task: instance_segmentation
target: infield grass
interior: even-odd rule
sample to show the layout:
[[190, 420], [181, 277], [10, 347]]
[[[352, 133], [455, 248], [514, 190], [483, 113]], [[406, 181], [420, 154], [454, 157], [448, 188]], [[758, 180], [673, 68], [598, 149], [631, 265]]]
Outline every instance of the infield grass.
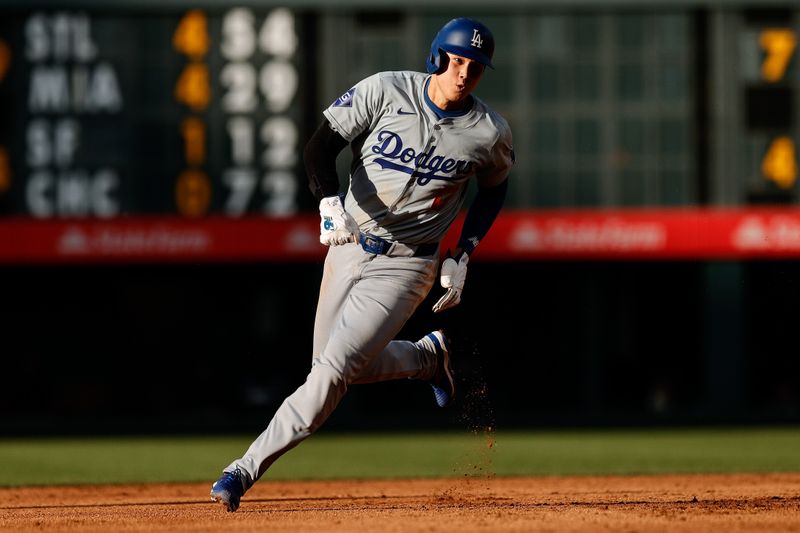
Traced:
[[[377, 433], [341, 434], [320, 432], [287, 454], [274, 465], [264, 479], [305, 479], [549, 475], [704, 473], [800, 471], [800, 427], [768, 428], [663, 429], [547, 431], [500, 431], [495, 434], [428, 433]], [[175, 482], [214, 481], [224, 467], [244, 452], [251, 442], [254, 436], [0, 439], [0, 486], [64, 484]]]

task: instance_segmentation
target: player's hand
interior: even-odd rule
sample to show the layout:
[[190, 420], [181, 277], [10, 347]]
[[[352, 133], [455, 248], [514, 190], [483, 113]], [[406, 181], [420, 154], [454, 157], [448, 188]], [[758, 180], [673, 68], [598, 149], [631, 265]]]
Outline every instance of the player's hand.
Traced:
[[345, 244], [349, 242], [357, 242], [359, 231], [358, 225], [350, 214], [345, 211], [338, 196], [324, 197], [320, 202], [319, 207], [321, 219], [320, 226], [320, 243], [329, 246], [335, 246]]
[[460, 303], [462, 293], [466, 277], [469, 258], [468, 253], [461, 253], [457, 261], [454, 257], [447, 257], [441, 265], [440, 274], [440, 284], [448, 291], [433, 305], [433, 311], [437, 313], [455, 306]]

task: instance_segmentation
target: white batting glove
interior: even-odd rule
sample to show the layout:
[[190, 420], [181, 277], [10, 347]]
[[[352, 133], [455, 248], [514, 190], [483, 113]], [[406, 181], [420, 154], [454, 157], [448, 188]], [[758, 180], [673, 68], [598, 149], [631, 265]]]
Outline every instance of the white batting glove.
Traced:
[[440, 284], [448, 291], [433, 305], [433, 311], [437, 313], [455, 306], [460, 303], [462, 293], [466, 277], [469, 258], [468, 253], [462, 253], [458, 262], [450, 256], [442, 262], [440, 273]]
[[324, 197], [320, 202], [319, 207], [321, 219], [320, 226], [320, 243], [329, 246], [333, 246], [345, 244], [349, 242], [357, 242], [359, 233], [359, 229], [357, 224], [351, 215], [345, 211], [338, 196]]

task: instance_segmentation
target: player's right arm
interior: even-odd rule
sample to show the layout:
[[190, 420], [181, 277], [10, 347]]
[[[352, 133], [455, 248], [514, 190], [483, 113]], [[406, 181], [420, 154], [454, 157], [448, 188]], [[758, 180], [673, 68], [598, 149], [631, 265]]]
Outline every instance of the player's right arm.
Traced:
[[305, 147], [303, 156], [310, 189], [318, 201], [326, 197], [338, 195], [340, 184], [336, 168], [336, 160], [339, 153], [349, 144], [344, 138], [331, 128], [328, 121], [324, 120], [309, 140]]
[[345, 211], [338, 194], [340, 184], [336, 168], [336, 159], [338, 155], [348, 142], [330, 127], [329, 122], [324, 120], [305, 147], [303, 156], [311, 191], [319, 201], [319, 207], [321, 219], [320, 226], [320, 242], [328, 246], [344, 244], [348, 242], [357, 242], [359, 230], [357, 225], [352, 216]]
[[328, 246], [344, 244], [348, 242], [358, 241], [359, 235], [358, 225], [349, 213], [345, 211], [339, 196], [339, 178], [336, 171], [336, 159], [341, 150], [370, 125], [376, 109], [379, 107], [382, 93], [378, 74], [363, 80], [340, 96], [323, 112], [325, 119], [311, 138], [304, 149], [304, 161], [311, 191], [320, 202], [319, 206], [321, 218], [320, 229], [320, 242]]

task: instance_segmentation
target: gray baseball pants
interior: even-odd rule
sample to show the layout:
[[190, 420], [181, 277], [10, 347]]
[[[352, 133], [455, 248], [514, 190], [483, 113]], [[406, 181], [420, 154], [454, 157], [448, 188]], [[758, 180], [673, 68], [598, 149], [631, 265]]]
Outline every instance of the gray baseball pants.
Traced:
[[431, 379], [436, 367], [436, 356], [412, 341], [393, 340], [432, 288], [438, 268], [438, 255], [427, 257], [392, 256], [367, 254], [357, 243], [329, 247], [325, 261], [315, 322], [312, 367], [304, 383], [281, 404], [267, 427], [250, 446], [244, 455], [223, 470], [230, 471], [238, 468], [249, 475], [251, 482], [257, 481], [277, 459], [315, 432], [332, 413], [346, 392], [349, 385], [405, 378]]

